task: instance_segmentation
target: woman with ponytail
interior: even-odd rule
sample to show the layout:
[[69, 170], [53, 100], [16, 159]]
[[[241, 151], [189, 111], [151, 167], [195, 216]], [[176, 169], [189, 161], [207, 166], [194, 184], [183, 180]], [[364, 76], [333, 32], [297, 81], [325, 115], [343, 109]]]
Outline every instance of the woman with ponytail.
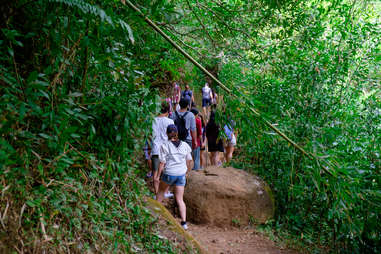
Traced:
[[172, 124], [167, 127], [168, 140], [161, 146], [159, 156], [160, 163], [159, 168], [159, 177], [162, 171], [163, 173], [161, 179], [157, 196], [157, 200], [161, 203], [164, 198], [164, 195], [168, 190], [170, 186], [175, 186], [175, 198], [179, 208], [181, 220], [181, 224], [184, 229], [188, 229], [186, 222], [186, 207], [183, 198], [184, 190], [186, 182], [186, 175], [192, 167], [192, 158], [191, 153], [192, 151], [189, 145], [178, 138], [178, 133], [176, 125]]

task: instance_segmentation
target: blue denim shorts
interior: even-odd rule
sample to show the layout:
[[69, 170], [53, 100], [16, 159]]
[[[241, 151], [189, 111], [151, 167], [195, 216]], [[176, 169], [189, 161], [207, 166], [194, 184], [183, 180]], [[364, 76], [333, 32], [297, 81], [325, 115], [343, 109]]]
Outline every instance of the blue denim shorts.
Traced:
[[183, 175], [177, 176], [173, 176], [165, 174], [163, 174], [161, 180], [167, 184], [169, 185], [184, 186], [185, 186], [186, 182], [186, 178], [185, 174]]
[[211, 98], [203, 98], [202, 101], [202, 107], [206, 107], [211, 105]]

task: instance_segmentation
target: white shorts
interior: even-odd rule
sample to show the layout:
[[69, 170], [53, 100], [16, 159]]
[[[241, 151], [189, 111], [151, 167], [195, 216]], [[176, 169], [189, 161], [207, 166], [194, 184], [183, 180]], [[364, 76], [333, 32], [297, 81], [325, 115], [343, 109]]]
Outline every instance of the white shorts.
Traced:
[[232, 134], [232, 138], [231, 139], [227, 141], [227, 145], [230, 146], [235, 146], [236, 144], [236, 138], [234, 134]]

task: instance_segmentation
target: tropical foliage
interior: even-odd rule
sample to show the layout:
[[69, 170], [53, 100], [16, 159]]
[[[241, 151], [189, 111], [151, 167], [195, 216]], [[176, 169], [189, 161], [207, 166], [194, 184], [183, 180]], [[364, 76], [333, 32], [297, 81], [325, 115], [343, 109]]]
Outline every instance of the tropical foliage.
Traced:
[[[144, 40], [151, 40], [154, 49], [153, 32], [134, 37], [126, 19], [132, 15], [128, 9], [113, 1], [88, 2], [74, 1], [10, 1], [1, 7], [1, 41], [0, 78], [1, 110], [0, 161], [1, 209], [0, 252], [5, 253], [16, 251], [40, 253], [45, 252], [120, 252], [175, 253], [168, 241], [164, 241], [157, 236], [154, 221], [150, 214], [142, 205], [142, 195], [147, 194], [140, 173], [139, 157], [140, 143], [149, 130], [151, 116], [155, 114], [157, 97], [144, 82], [151, 75], [141, 72], [154, 61], [155, 55], [144, 58], [149, 50], [142, 47]], [[140, 27], [140, 21], [134, 25]]]
[[[124, 1], [74, 0], [16, 0], [0, 5], [0, 64], [0, 213], [0, 252], [70, 252], [115, 252], [172, 253], [179, 252], [168, 242], [157, 237], [154, 220], [142, 204], [142, 196], [148, 194], [141, 177], [140, 151], [159, 103], [157, 91], [166, 92], [166, 85], [173, 80], [190, 83], [197, 89], [205, 80], [205, 75], [195, 68], [146, 24]], [[277, 209], [276, 218], [269, 224], [279, 232], [287, 232], [289, 237], [317, 252], [380, 253], [381, 176], [380, 153], [381, 102], [380, 97], [380, 3], [368, 1], [264, 0], [260, 1], [194, 0], [171, 1], [161, 0], [149, 1], [139, 0], [134, 3], [172, 38], [229, 87], [235, 96], [218, 90], [224, 102], [218, 117], [223, 124], [228, 114], [234, 118], [240, 133], [238, 155], [232, 164], [259, 174], [269, 183], [275, 193]], [[316, 157], [312, 160], [303, 155], [263, 124], [265, 118]], [[253, 115], [246, 104], [261, 112], [260, 117]]]

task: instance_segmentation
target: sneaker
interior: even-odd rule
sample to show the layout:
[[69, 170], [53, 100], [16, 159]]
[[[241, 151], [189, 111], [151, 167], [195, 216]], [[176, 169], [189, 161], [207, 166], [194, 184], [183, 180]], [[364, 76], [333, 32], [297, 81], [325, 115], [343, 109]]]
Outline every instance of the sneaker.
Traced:
[[147, 178], [151, 178], [152, 176], [152, 172], [150, 170], [146, 175]]
[[173, 193], [172, 193], [168, 191], [168, 192], [164, 194], [164, 198], [170, 198], [174, 196]]
[[187, 231], [188, 227], [186, 222], [181, 222], [181, 225], [185, 231], [186, 229]]

